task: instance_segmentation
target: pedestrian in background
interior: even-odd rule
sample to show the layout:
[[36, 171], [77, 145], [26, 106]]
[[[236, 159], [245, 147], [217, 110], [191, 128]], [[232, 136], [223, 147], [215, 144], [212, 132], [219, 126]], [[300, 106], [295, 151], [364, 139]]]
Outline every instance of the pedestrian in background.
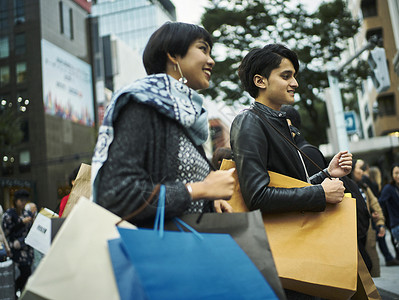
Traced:
[[[363, 179], [364, 181], [367, 177], [372, 187], [373, 192], [378, 199], [381, 193], [382, 185], [381, 183], [382, 179], [381, 172], [379, 168], [375, 166], [370, 167], [365, 163], [366, 167], [365, 168]], [[386, 241], [386, 235], [381, 237], [377, 235], [377, 242], [380, 250], [383, 255], [385, 260], [386, 266], [399, 266], [399, 260], [394, 257], [389, 250]], [[385, 205], [380, 202], [380, 204], [385, 220], [386, 229], [390, 230], [389, 219], [389, 215], [385, 206]], [[398, 250], [395, 246], [394, 240], [391, 234], [391, 240], [397, 253]]]
[[353, 161], [353, 170], [351, 174], [353, 180], [356, 182], [363, 197], [366, 202], [371, 218], [372, 222], [370, 223], [367, 235], [366, 250], [370, 258], [372, 263], [372, 267], [370, 273], [372, 277], [380, 277], [380, 265], [379, 258], [376, 247], [376, 241], [377, 237], [383, 237], [385, 234], [385, 219], [380, 205], [379, 204], [378, 200], [368, 185], [364, 183], [363, 178], [364, 173], [363, 169], [364, 161], [360, 159]]
[[382, 205], [386, 207], [390, 222], [389, 224], [391, 229], [391, 233], [395, 240], [396, 249], [398, 249], [399, 235], [399, 163], [394, 163], [391, 168], [390, 173], [392, 181], [383, 187], [379, 200]]
[[135, 82], [114, 95], [108, 108], [100, 130], [92, 162], [93, 197], [95, 202], [122, 217], [134, 212], [144, 204], [145, 208], [131, 221], [136, 224], [143, 224], [153, 222], [157, 206], [156, 197], [150, 205], [146, 205], [146, 200], [157, 184], [164, 184], [166, 188], [166, 197], [165, 216], [169, 218], [188, 213], [214, 212], [216, 204], [221, 211], [228, 211], [231, 206], [225, 201], [212, 201], [220, 199], [230, 199], [234, 188], [233, 170], [223, 171], [213, 171], [202, 146], [208, 138], [208, 122], [206, 110], [202, 106], [204, 98], [195, 91], [208, 88], [212, 69], [215, 63], [211, 56], [212, 43], [210, 34], [204, 29], [196, 25], [177, 22], [167, 22], [152, 34], [143, 53], [143, 61], [148, 76]]
[[9, 245], [11, 250], [12, 259], [18, 268], [20, 273], [18, 277], [15, 281], [15, 289], [18, 294], [22, 291], [31, 273], [31, 267], [33, 260], [33, 249], [25, 243], [25, 239], [31, 227], [33, 218], [31, 212], [24, 209], [25, 206], [30, 197], [29, 192], [23, 189], [16, 191], [13, 196], [13, 201], [14, 207], [7, 210], [3, 216], [2, 225]]
[[216, 169], [220, 169], [220, 167], [223, 161], [223, 159], [232, 159], [232, 153], [231, 148], [227, 147], [219, 147], [214, 151], [212, 159], [212, 163], [215, 168]]
[[[69, 174], [68, 179], [68, 183], [70, 187], [71, 190], [73, 186], [78, 173], [80, 168], [80, 165], [77, 167]], [[68, 195], [64, 196], [61, 200], [59, 210], [59, 217], [61, 218], [63, 214], [64, 210], [69, 199], [70, 193]]]

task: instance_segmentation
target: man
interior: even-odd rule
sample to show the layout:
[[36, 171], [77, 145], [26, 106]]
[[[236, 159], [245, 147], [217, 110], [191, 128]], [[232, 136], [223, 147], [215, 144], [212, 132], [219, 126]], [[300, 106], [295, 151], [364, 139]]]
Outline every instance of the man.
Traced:
[[[285, 117], [285, 113], [280, 111], [282, 104], [292, 104], [294, 100], [294, 94], [298, 84], [295, 77], [299, 68], [299, 64], [296, 54], [281, 44], [270, 44], [261, 49], [254, 49], [247, 54], [239, 68], [239, 76], [244, 89], [256, 100], [250, 109], [243, 112], [236, 117], [232, 125], [230, 139], [242, 194], [247, 206], [252, 210], [260, 209], [267, 213], [297, 211], [323, 211], [328, 203], [338, 203], [342, 201], [344, 194], [344, 184], [336, 178], [327, 180], [327, 173], [332, 177], [341, 177], [350, 173], [352, 165], [352, 155], [346, 151], [342, 151], [335, 155], [324, 172], [320, 172], [309, 178], [301, 155], [287, 140], [292, 140], [291, 132]], [[269, 187], [270, 178], [267, 171], [272, 171], [305, 181], [312, 182], [312, 186], [288, 189]]]

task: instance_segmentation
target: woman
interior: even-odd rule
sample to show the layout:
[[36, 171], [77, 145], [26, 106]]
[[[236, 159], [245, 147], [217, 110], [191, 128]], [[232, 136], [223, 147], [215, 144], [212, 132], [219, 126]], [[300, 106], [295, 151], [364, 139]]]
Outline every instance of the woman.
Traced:
[[365, 201], [366, 201], [367, 207], [374, 222], [376, 229], [373, 229], [371, 221], [370, 223], [367, 235], [366, 247], [366, 251], [371, 260], [371, 270], [366, 259], [365, 262], [368, 266], [369, 270], [372, 277], [380, 277], [380, 266], [378, 254], [376, 248], [376, 237], [383, 237], [385, 234], [385, 219], [381, 208], [377, 199], [371, 190], [367, 185], [363, 183], [362, 179], [364, 172], [362, 168], [365, 163], [364, 161], [359, 159], [353, 161], [353, 166], [351, 175], [353, 180], [357, 183], [359, 189], [362, 194]]
[[391, 168], [391, 173], [392, 180], [390, 184], [385, 185], [382, 191], [379, 199], [380, 203], [386, 207], [389, 216], [391, 232], [397, 243], [399, 242], [399, 163], [394, 163]]
[[14, 207], [7, 210], [3, 216], [2, 224], [10, 249], [11, 249], [12, 259], [15, 263], [20, 271], [20, 275], [15, 281], [15, 290], [22, 292], [23, 289], [31, 273], [31, 267], [33, 260], [33, 249], [25, 243], [25, 239], [29, 231], [32, 224], [32, 215], [27, 211], [24, 208], [29, 198], [29, 193], [25, 190], [19, 190], [14, 193], [14, 200], [13, 198]]
[[[208, 137], [208, 127], [207, 114], [202, 105], [203, 99], [195, 90], [208, 88], [214, 61], [211, 57], [212, 42], [209, 33], [199, 26], [177, 22], [164, 24], [150, 38], [143, 55], [144, 66], [149, 76], [137, 81], [115, 94], [107, 110], [103, 124], [100, 129], [92, 164], [93, 192], [94, 201], [120, 216], [125, 216], [141, 207], [145, 207], [132, 221], [137, 224], [152, 222], [157, 206], [156, 200], [147, 205], [146, 201], [157, 183], [166, 185], [166, 202], [165, 213], [167, 217], [173, 217], [181, 214], [214, 211], [213, 202], [207, 200], [228, 199], [232, 196], [234, 181], [232, 174], [233, 170], [211, 172], [211, 167], [206, 158], [202, 146]], [[231, 207], [224, 201], [218, 201], [217, 211], [230, 211]]]

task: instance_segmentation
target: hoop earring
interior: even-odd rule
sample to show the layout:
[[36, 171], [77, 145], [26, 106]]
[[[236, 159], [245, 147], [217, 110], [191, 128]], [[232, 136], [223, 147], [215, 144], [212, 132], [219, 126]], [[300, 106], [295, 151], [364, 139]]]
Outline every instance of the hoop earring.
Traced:
[[187, 83], [187, 79], [183, 76], [179, 63], [177, 62], [175, 66], [174, 64], [175, 70], [176, 70], [176, 66], [177, 66], [179, 72], [181, 77], [179, 80], [179, 82], [184, 83], [182, 84], [186, 84]]

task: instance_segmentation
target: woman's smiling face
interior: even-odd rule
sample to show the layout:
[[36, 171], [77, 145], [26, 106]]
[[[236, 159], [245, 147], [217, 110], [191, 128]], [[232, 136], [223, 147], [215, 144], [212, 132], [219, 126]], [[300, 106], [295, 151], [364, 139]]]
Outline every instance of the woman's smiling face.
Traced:
[[183, 75], [187, 80], [187, 86], [195, 90], [205, 89], [209, 87], [209, 83], [211, 75], [212, 69], [215, 63], [210, 54], [211, 52], [211, 48], [209, 44], [202, 39], [198, 39], [191, 44], [184, 58], [178, 55], [176, 57], [182, 71]]

